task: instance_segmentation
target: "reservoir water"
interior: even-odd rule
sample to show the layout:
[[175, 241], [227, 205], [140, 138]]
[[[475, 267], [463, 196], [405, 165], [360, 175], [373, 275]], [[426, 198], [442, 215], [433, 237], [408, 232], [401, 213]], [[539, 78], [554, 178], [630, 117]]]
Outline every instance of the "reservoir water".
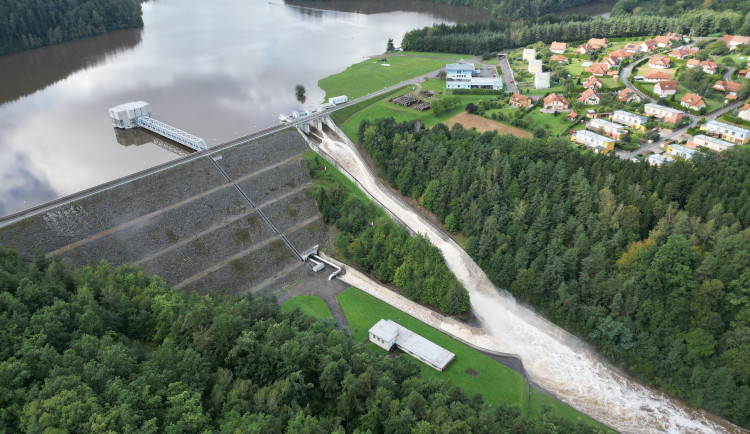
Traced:
[[205, 139], [208, 147], [277, 123], [278, 114], [304, 107], [295, 97], [294, 88], [297, 83], [305, 85], [308, 107], [321, 102], [325, 94], [316, 86], [318, 80], [385, 49], [388, 38], [393, 38], [398, 46], [405, 31], [439, 22], [472, 22], [488, 19], [485, 11], [407, 0], [289, 2], [250, 0], [155, 0], [143, 3], [145, 27], [0, 57], [0, 168], [0, 216], [12, 213], [174, 159], [176, 155], [143, 139], [119, 140], [128, 146], [119, 144], [106, 109], [124, 102], [142, 100], [150, 102], [154, 117]]

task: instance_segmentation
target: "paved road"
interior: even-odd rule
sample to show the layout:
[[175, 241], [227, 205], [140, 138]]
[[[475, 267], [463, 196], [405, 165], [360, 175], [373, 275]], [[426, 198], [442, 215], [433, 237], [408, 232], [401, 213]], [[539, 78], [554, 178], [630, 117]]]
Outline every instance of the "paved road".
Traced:
[[502, 58], [498, 63], [501, 69], [501, 71], [504, 81], [506, 90], [509, 92], [518, 93], [518, 88], [515, 82], [514, 76], [511, 68], [507, 59], [508, 58]]

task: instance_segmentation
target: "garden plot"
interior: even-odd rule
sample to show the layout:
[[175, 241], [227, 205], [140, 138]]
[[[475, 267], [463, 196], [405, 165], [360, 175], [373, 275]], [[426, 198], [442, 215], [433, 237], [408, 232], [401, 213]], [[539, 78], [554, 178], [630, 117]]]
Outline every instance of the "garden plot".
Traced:
[[15, 248], [21, 256], [27, 258], [33, 256], [35, 251], [50, 252], [103, 231], [200, 194], [225, 183], [225, 180], [207, 157], [121, 185], [67, 205], [63, 205], [47, 212], [32, 216], [0, 231], [0, 245]]
[[231, 179], [235, 179], [296, 156], [308, 150], [307, 145], [296, 130], [288, 130], [252, 141], [245, 145], [232, 148], [214, 156], [221, 155], [221, 159], [217, 161]]
[[172, 246], [213, 226], [220, 225], [248, 211], [249, 205], [234, 188], [225, 187], [179, 206], [116, 230], [110, 231], [96, 238], [59, 253], [71, 258], [76, 266], [81, 266], [91, 262], [97, 263], [103, 259], [114, 265], [119, 265], [137, 260]]
[[262, 210], [269, 219], [277, 228], [280, 232], [284, 232], [296, 225], [310, 218], [318, 215], [315, 199], [313, 198], [311, 189], [305, 188], [289, 196], [263, 207]]
[[241, 181], [237, 183], [256, 205], [259, 206], [268, 201], [290, 192], [302, 185], [310, 182], [310, 178], [307, 171], [303, 166], [303, 159], [294, 159], [283, 164]]
[[276, 237], [270, 242], [258, 248], [238, 257], [231, 258], [199, 275], [195, 276], [177, 287], [184, 291], [205, 294], [210, 293], [235, 294], [249, 291], [273, 276], [281, 270], [296, 268], [297, 264], [303, 265], [280, 238]]
[[187, 239], [162, 254], [153, 257], [141, 264], [146, 271], [161, 276], [169, 285], [175, 285], [211, 267], [220, 262], [267, 240], [274, 236], [274, 232], [254, 210], [253, 212], [231, 223], [191, 239]]

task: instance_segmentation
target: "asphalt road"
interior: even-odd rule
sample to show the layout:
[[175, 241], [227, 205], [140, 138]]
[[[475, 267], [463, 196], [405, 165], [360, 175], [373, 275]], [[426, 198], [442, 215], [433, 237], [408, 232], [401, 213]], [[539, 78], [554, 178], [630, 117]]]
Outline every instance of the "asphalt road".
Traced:
[[514, 81], [515, 81], [513, 73], [508, 61], [507, 58], [502, 58], [498, 63], [501, 69], [501, 71], [505, 85], [506, 90], [514, 93], [518, 93], [518, 88]]

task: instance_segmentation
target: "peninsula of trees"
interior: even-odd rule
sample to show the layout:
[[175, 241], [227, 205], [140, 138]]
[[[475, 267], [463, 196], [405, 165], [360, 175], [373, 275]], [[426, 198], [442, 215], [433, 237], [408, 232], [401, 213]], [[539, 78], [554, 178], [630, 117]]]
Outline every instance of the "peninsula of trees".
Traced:
[[35, 0], [0, 0], [0, 56], [9, 53], [88, 37], [112, 31], [143, 26], [141, 5], [139, 1], [133, 0], [75, 0], [57, 1]]

